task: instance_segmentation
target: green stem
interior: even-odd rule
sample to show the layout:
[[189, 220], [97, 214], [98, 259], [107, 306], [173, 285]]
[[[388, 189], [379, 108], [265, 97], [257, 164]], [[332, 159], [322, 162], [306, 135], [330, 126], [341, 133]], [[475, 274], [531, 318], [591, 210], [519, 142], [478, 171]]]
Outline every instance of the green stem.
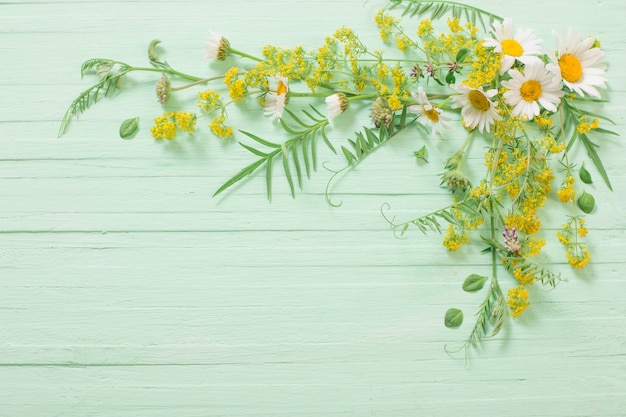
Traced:
[[236, 55], [253, 60], [258, 62], [262, 62], [264, 60], [262, 59], [257, 57], [246, 53], [236, 49], [230, 48], [229, 51], [230, 54]]
[[212, 77], [208, 78], [200, 79], [191, 83], [178, 87], [173, 87], [169, 90], [173, 92], [178, 91], [186, 89], [196, 85], [208, 83], [208, 82], [223, 78], [223, 76], [215, 76], [217, 77]]

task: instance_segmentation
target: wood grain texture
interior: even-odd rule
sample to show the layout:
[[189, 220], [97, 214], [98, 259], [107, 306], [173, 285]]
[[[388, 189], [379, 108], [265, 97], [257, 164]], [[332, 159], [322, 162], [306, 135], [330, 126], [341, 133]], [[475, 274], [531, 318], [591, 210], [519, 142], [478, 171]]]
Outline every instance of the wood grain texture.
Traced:
[[[70, 101], [89, 84], [78, 76], [81, 62], [91, 57], [108, 57], [143, 64], [148, 41], [160, 38], [169, 61], [193, 74], [208, 72], [201, 51], [208, 29], [220, 30], [240, 50], [255, 51], [267, 43], [314, 48], [340, 25], [352, 27], [366, 43], [378, 39], [372, 17], [382, 2], [324, 0], [313, 2], [232, 0], [228, 1], [0, 1], [0, 142], [0, 416], [5, 417], [153, 417], [483, 416], [538, 417], [626, 416], [626, 278], [626, 224], [623, 138], [625, 134], [626, 84], [622, 18], [626, 11], [622, 0], [539, 2], [471, 1], [475, 5], [511, 17], [547, 40], [551, 29], [569, 26], [600, 38], [610, 66], [610, 104], [597, 108], [617, 122], [618, 138], [607, 138], [600, 150], [615, 190], [610, 193], [599, 180], [591, 186], [599, 205], [588, 221], [592, 264], [583, 272], [570, 271], [557, 244], [546, 250], [547, 263], [567, 272], [569, 281], [550, 293], [532, 287], [533, 307], [470, 357], [467, 367], [461, 355], [447, 356], [443, 346], [456, 347], [468, 335], [471, 319], [455, 332], [443, 326], [443, 313], [452, 305], [473, 312], [482, 296], [460, 292], [461, 280], [469, 273], [489, 273], [489, 261], [475, 246], [453, 255], [440, 245], [440, 237], [411, 233], [406, 240], [395, 239], [379, 212], [384, 202], [391, 205], [390, 213], [404, 219], [447, 202], [448, 196], [437, 187], [441, 163], [459, 143], [458, 137], [432, 143], [408, 134], [387, 145], [333, 187], [333, 198], [344, 203], [337, 209], [325, 203], [323, 191], [330, 174], [320, 167], [296, 198], [290, 198], [286, 180], [276, 176], [273, 202], [265, 200], [263, 179], [254, 177], [217, 199], [211, 194], [251, 158], [236, 143], [219, 141], [203, 132], [162, 144], [148, 137], [149, 121], [162, 111], [153, 97], [154, 77], [134, 76], [135, 87], [98, 104], [73, 123], [69, 134], [57, 140], [59, 122]], [[253, 119], [255, 132], [270, 136], [278, 132], [255, 107], [249, 120], [236, 110], [230, 114], [236, 125]], [[117, 138], [120, 121], [140, 115], [142, 132], [130, 142]], [[566, 213], [557, 209], [547, 212], [546, 235], [550, 241]], [[418, 165], [410, 154], [426, 143], [432, 163]], [[357, 120], [334, 125], [339, 138], [358, 128]], [[193, 91], [178, 98], [181, 104], [194, 102]], [[473, 159], [468, 169], [480, 170], [481, 160]], [[332, 159], [320, 149], [320, 161]]]

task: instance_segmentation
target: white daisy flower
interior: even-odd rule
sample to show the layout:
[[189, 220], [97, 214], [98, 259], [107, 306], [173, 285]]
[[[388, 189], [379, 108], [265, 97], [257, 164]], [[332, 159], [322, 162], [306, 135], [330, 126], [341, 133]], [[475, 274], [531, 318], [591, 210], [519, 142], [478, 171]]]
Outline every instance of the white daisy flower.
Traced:
[[605, 59], [605, 54], [598, 48], [593, 46], [595, 42], [595, 38], [589, 37], [583, 40], [580, 35], [569, 29], [564, 34], [562, 39], [554, 30], [553, 34], [557, 42], [557, 56], [552, 51], [548, 51], [548, 55], [552, 63], [548, 64], [547, 68], [562, 79], [564, 84], [572, 90], [582, 96], [586, 93], [595, 97], [601, 97], [596, 87], [606, 88], [604, 73], [607, 67], [600, 62]]
[[347, 109], [348, 105], [348, 100], [345, 94], [341, 93], [337, 93], [326, 97], [325, 102], [327, 106], [328, 119], [331, 119], [341, 114]]
[[461, 107], [461, 113], [465, 126], [470, 129], [477, 128], [481, 133], [485, 130], [490, 133], [490, 125], [503, 118], [498, 114], [495, 103], [489, 99], [497, 94], [497, 89], [491, 89], [484, 93], [482, 85], [479, 89], [469, 87], [462, 84], [449, 86], [460, 95], [452, 96], [453, 101], [452, 108], [457, 108]]
[[495, 39], [489, 38], [484, 40], [483, 45], [487, 47], [493, 47], [495, 52], [503, 54], [499, 74], [503, 74], [510, 69], [517, 60], [527, 65], [533, 62], [541, 62], [537, 55], [541, 55], [542, 51], [540, 46], [541, 40], [537, 38], [533, 35], [531, 30], [518, 29], [514, 36], [513, 33], [513, 22], [511, 18], [505, 18], [502, 23], [494, 21], [492, 33], [495, 35]]
[[421, 85], [418, 89], [417, 93], [410, 93], [416, 102], [416, 104], [408, 106], [408, 110], [418, 116], [417, 121], [423, 125], [431, 124], [432, 128], [430, 137], [434, 139], [437, 132], [439, 130], [440, 135], [444, 136], [439, 129], [442, 128], [448, 128], [446, 122], [450, 120], [450, 119], [442, 115], [440, 109], [430, 103]]
[[209, 33], [209, 38], [205, 45], [205, 58], [208, 60], [225, 60], [228, 53], [230, 49], [230, 45], [229, 41], [217, 32], [211, 31]]
[[540, 114], [540, 105], [547, 110], [554, 112], [558, 111], [556, 105], [560, 102], [560, 98], [564, 95], [559, 77], [557, 77], [540, 63], [532, 63], [525, 66], [523, 75], [519, 70], [511, 70], [507, 73], [511, 76], [510, 80], [502, 81], [502, 86], [508, 89], [503, 95], [505, 100], [508, 105], [512, 106], [512, 114], [523, 119], [531, 119]]
[[269, 79], [269, 91], [266, 93], [264, 107], [266, 116], [270, 116], [271, 121], [282, 117], [282, 116], [287, 103], [288, 85], [288, 79], [278, 74]]

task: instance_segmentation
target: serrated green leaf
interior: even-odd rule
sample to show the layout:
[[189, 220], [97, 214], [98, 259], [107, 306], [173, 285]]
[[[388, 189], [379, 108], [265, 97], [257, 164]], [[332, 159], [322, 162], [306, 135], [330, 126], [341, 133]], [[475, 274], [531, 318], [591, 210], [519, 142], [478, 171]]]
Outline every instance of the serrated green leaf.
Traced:
[[130, 118], [124, 121], [121, 125], [119, 130], [119, 134], [122, 139], [129, 139], [133, 137], [139, 128], [139, 117], [133, 117], [135, 118]]
[[451, 328], [457, 328], [462, 324], [463, 320], [463, 314], [461, 310], [455, 308], [451, 308], [446, 311], [444, 319], [444, 323], [446, 327]]
[[472, 292], [477, 291], [483, 288], [488, 278], [488, 277], [476, 274], [472, 274], [467, 277], [463, 283], [462, 287], [464, 291], [468, 292]]

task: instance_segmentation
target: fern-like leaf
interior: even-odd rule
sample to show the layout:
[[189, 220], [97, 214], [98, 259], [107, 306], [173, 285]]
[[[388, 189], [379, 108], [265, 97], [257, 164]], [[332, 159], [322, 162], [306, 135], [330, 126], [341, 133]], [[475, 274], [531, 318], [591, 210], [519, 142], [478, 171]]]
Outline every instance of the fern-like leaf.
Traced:
[[212, 196], [216, 196], [252, 174], [259, 169], [265, 166], [266, 188], [267, 198], [271, 200], [273, 168], [275, 159], [279, 158], [292, 195], [295, 198], [296, 183], [301, 190], [304, 176], [310, 178], [311, 173], [317, 169], [317, 139], [321, 136], [331, 151], [336, 152], [326, 135], [324, 131], [329, 122], [323, 115], [313, 108], [314, 113], [304, 110], [303, 113], [308, 120], [300, 117], [288, 109], [284, 109], [287, 116], [280, 119], [280, 125], [292, 137], [283, 143], [275, 143], [246, 131], [240, 131], [246, 136], [265, 148], [264, 150], [240, 142], [241, 146], [258, 157], [256, 161], [245, 167], [223, 184]]
[[[116, 91], [119, 87], [119, 81], [132, 69], [128, 65], [120, 62], [106, 59], [91, 59], [84, 62], [81, 68], [81, 77], [90, 72], [96, 72], [100, 78], [100, 81], [82, 92], [69, 106], [62, 120], [57, 137], [60, 137], [68, 131], [70, 122], [73, 118], [84, 112], [90, 107], [102, 98], [110, 95]], [[115, 65], [119, 66], [117, 71], [113, 72]]]
[[433, 20], [440, 19], [448, 14], [459, 19], [464, 19], [475, 24], [480, 24], [485, 31], [495, 21], [501, 21], [504, 19], [499, 16], [482, 9], [457, 2], [445, 0], [389, 0], [388, 9], [403, 8], [402, 16], [407, 15], [412, 18], [415, 17], [420, 18], [427, 17]]

